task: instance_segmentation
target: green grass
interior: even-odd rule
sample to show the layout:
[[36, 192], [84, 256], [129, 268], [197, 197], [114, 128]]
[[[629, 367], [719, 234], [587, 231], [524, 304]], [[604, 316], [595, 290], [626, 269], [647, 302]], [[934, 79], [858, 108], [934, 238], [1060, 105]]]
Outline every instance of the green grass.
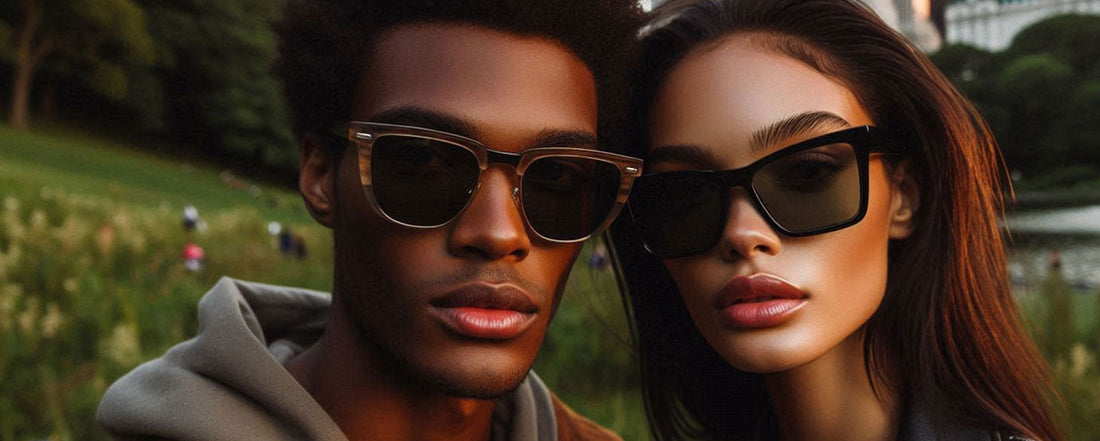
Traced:
[[[166, 349], [196, 333], [195, 309], [199, 298], [223, 275], [264, 282], [327, 290], [331, 283], [331, 233], [311, 220], [295, 191], [259, 186], [260, 194], [225, 184], [219, 177], [221, 170], [170, 160], [82, 134], [16, 132], [0, 125], [0, 379], [0, 440], [106, 440], [106, 435], [94, 424], [94, 412], [106, 386], [141, 362], [161, 355]], [[574, 409], [631, 440], [647, 440], [640, 395], [617, 291], [610, 273], [590, 270], [584, 265], [586, 248], [568, 283], [565, 294], [535, 367], [550, 388]], [[265, 225], [273, 219], [292, 226], [311, 250], [305, 261], [281, 256]], [[184, 270], [179, 254], [188, 241], [206, 248], [205, 269], [194, 273]], [[180, 220], [183, 205], [196, 205], [210, 228], [201, 232], [184, 232]]]
[[253, 208], [267, 219], [288, 223], [312, 223], [297, 194], [288, 190], [252, 183], [238, 178], [236, 187], [228, 185], [220, 176], [221, 171], [178, 160], [162, 158], [145, 152], [85, 135], [15, 131], [0, 124], [0, 193], [13, 194], [45, 187], [77, 194], [125, 202], [127, 206], [153, 208], [166, 204], [173, 209], [180, 209], [187, 204], [195, 205], [202, 213], [244, 207]]
[[[291, 190], [260, 186], [260, 196], [229, 186], [218, 177], [221, 170], [180, 163], [84, 135], [14, 132], [0, 125], [0, 379], [0, 440], [106, 440], [92, 419], [100, 396], [110, 383], [142, 361], [161, 355], [167, 348], [194, 334], [196, 300], [223, 275], [264, 282], [327, 290], [331, 282], [331, 241], [329, 231], [313, 223]], [[626, 343], [628, 333], [613, 275], [584, 265], [590, 246], [584, 250], [568, 282], [564, 297], [534, 368], [555, 393], [578, 412], [615, 431], [628, 441], [648, 439], [632, 352]], [[1063, 349], [1050, 355], [1055, 376], [1068, 406], [1067, 419], [1073, 424], [1067, 439], [1077, 441], [1100, 439], [1100, 336], [1100, 293], [1068, 293], [1057, 279], [1048, 279], [1032, 294], [1021, 297], [1021, 305], [1039, 342]], [[265, 225], [270, 219], [290, 224], [303, 236], [311, 253], [304, 262], [281, 256]], [[182, 245], [193, 240], [205, 248], [208, 258], [203, 272], [185, 272], [179, 257]], [[185, 233], [180, 225], [181, 207], [188, 203], [196, 205], [211, 227], [204, 233]], [[1048, 314], [1060, 294], [1067, 314]], [[1070, 332], [1050, 333], [1054, 322], [1066, 325]]]

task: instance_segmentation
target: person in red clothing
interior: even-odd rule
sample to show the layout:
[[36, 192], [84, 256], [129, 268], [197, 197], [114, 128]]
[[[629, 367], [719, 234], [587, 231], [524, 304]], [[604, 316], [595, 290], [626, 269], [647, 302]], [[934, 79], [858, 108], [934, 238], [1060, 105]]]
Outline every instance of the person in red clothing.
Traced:
[[200, 270], [202, 267], [202, 263], [205, 256], [204, 250], [196, 244], [189, 241], [184, 247], [182, 254], [184, 260], [184, 264], [187, 269], [192, 272]]

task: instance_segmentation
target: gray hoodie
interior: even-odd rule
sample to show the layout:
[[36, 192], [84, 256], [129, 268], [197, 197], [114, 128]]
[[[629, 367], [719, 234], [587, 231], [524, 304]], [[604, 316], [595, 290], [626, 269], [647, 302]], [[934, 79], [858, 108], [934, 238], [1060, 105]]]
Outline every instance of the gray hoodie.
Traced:
[[[198, 304], [199, 331], [197, 336], [172, 348], [162, 357], [143, 364], [114, 383], [107, 391], [98, 409], [97, 420], [116, 440], [165, 439], [187, 441], [237, 440], [304, 440], [347, 441], [346, 437], [323, 409], [282, 365], [316, 341], [322, 335], [332, 301], [328, 294], [309, 290], [260, 284], [224, 278]], [[518, 389], [497, 403], [491, 427], [494, 441], [553, 441], [558, 437], [551, 394], [532, 371]]]

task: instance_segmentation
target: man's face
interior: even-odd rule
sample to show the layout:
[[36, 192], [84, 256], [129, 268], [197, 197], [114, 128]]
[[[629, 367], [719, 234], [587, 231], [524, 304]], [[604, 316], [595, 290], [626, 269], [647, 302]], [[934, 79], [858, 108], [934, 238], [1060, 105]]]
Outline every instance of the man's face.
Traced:
[[[480, 185], [466, 209], [454, 220], [439, 228], [415, 229], [390, 222], [371, 209], [362, 187], [354, 148], [344, 152], [336, 178], [335, 233], [336, 265], [335, 296], [368, 349], [397, 374], [457, 396], [486, 398], [500, 396], [521, 383], [535, 358], [580, 245], [552, 243], [539, 239], [525, 224], [514, 199], [515, 172], [512, 166], [492, 163], [482, 174]], [[371, 46], [371, 61], [357, 84], [350, 119], [424, 127], [460, 134], [479, 141], [495, 151], [516, 152], [543, 146], [553, 138], [594, 138], [596, 129], [596, 94], [593, 76], [582, 61], [558, 43], [465, 25], [417, 24], [397, 27], [377, 38]], [[522, 313], [485, 311], [498, 306], [523, 298]]]

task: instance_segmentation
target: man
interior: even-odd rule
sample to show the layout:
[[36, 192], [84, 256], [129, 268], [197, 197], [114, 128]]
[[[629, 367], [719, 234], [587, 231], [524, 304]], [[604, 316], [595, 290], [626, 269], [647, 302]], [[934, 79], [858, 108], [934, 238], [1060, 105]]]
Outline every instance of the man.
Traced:
[[105, 395], [97, 418], [116, 439], [520, 440], [617, 439], [614, 435], [575, 414], [555, 399], [530, 370], [582, 241], [614, 217], [641, 163], [596, 150], [598, 132], [604, 144], [609, 120], [596, 114], [614, 110], [640, 13], [629, 0], [437, 1], [291, 0], [283, 17], [279, 65], [301, 142], [300, 192], [314, 219], [334, 231], [335, 267], [332, 300], [321, 293], [224, 279], [199, 303], [200, 334], [122, 378]]

